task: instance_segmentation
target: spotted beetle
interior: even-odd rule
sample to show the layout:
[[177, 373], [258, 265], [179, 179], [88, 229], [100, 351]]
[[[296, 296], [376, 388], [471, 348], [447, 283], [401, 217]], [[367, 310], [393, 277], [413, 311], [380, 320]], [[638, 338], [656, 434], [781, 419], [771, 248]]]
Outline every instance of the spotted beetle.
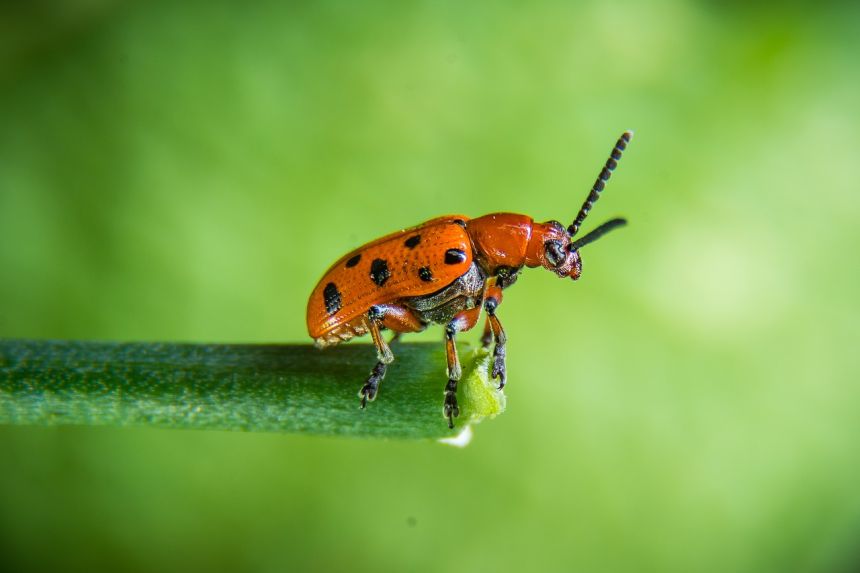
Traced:
[[573, 223], [567, 228], [557, 221], [536, 224], [529, 216], [510, 213], [495, 213], [472, 219], [458, 215], [443, 216], [409, 229], [399, 231], [367, 244], [345, 255], [329, 268], [311, 294], [307, 310], [308, 332], [320, 349], [370, 333], [377, 352], [377, 362], [359, 393], [361, 409], [376, 398], [379, 385], [394, 357], [380, 330], [391, 329], [396, 339], [402, 333], [423, 331], [431, 322], [445, 325], [448, 380], [444, 393], [443, 412], [450, 429], [459, 412], [456, 395], [461, 368], [455, 344], [456, 333], [469, 330], [477, 324], [482, 308], [487, 312], [481, 343], [487, 348], [494, 340], [492, 377], [499, 380], [499, 389], [506, 384], [506, 335], [497, 315], [503, 290], [514, 283], [523, 267], [543, 267], [562, 278], [579, 279], [582, 267], [579, 249], [627, 222], [620, 218], [609, 220], [579, 239], [574, 239], [588, 213], [598, 198], [633, 134], [627, 130], [618, 140]]

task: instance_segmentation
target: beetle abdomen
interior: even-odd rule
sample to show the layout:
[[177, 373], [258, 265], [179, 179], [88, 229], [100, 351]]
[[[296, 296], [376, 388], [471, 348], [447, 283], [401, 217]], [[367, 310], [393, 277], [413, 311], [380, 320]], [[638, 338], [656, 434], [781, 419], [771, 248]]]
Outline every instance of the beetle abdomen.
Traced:
[[355, 337], [362, 336], [368, 332], [367, 326], [362, 315], [350, 321], [329, 330], [319, 337], [314, 339], [315, 346], [318, 348], [323, 348], [336, 345], [342, 342], [345, 342]]

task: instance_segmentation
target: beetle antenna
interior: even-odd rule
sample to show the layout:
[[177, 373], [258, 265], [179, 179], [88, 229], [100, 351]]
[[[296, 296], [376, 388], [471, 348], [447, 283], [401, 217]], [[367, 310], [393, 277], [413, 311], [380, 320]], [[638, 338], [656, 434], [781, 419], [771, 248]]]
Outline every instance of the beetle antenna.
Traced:
[[627, 221], [622, 218], [615, 218], [604, 223], [574, 242], [570, 243], [569, 247], [569, 251], [575, 251], [586, 245], [595, 241], [607, 233], [619, 227], [626, 225]]
[[633, 132], [630, 130], [624, 132], [617, 141], [600, 173], [574, 221], [568, 228], [568, 233], [571, 237], [575, 236], [590, 210], [599, 197], [611, 175], [621, 158], [623, 152], [626, 148], [633, 136]]

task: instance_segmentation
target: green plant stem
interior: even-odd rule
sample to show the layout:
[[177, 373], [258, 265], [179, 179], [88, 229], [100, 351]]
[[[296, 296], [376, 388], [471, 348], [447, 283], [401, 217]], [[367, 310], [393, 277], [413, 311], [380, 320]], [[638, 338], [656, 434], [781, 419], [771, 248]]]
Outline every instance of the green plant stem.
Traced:
[[64, 341], [0, 340], [0, 424], [55, 425], [143, 425], [155, 427], [302, 433], [362, 437], [413, 438], [446, 438], [457, 434], [467, 426], [504, 410], [504, 396], [487, 378], [488, 352], [460, 347], [464, 370], [458, 394], [462, 411], [451, 431], [442, 415], [443, 392], [446, 381], [444, 348], [441, 344], [413, 343], [393, 345], [396, 360], [389, 368], [377, 398], [362, 412], [357, 393], [375, 360], [375, 352], [370, 345], [345, 345], [321, 351], [307, 345], [214, 345], [158, 343], [109, 343]]

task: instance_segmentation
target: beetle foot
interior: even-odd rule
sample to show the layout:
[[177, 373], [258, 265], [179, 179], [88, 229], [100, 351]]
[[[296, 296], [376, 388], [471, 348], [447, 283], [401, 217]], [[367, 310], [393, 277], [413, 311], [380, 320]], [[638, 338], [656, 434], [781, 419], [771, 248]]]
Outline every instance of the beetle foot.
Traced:
[[377, 393], [378, 387], [378, 382], [372, 383], [374, 382], [368, 381], [361, 389], [359, 393], [360, 401], [360, 409], [365, 409], [368, 400], [370, 401], [374, 401]]
[[449, 430], [454, 428], [453, 418], [458, 417], [460, 412], [456, 396], [457, 380], [449, 380], [449, 381], [446, 387], [443, 414], [448, 420]]
[[374, 401], [378, 391], [379, 384], [384, 377], [387, 365], [380, 361], [375, 366], [371, 372], [371, 374], [367, 381], [362, 387], [358, 394], [360, 398], [360, 408], [365, 409], [367, 401]]
[[506, 358], [505, 347], [497, 345], [494, 351], [494, 360], [491, 375], [493, 379], [499, 378], [499, 390], [503, 389], [506, 383]]

